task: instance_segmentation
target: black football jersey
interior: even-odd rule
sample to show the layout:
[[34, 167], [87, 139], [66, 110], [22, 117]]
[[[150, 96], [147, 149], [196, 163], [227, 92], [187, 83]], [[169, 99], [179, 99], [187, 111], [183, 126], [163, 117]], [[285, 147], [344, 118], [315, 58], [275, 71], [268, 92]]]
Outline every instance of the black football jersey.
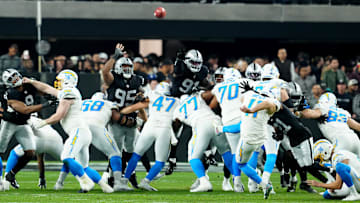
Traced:
[[177, 97], [179, 97], [184, 94], [190, 94], [193, 88], [199, 86], [202, 81], [207, 78], [208, 72], [208, 70], [206, 66], [202, 66], [200, 71], [196, 73], [194, 73], [189, 70], [184, 62], [178, 59], [175, 63], [175, 67], [174, 71], [175, 77], [173, 78], [171, 92], [172, 96]]
[[140, 89], [144, 82], [142, 77], [135, 75], [133, 75], [130, 79], [126, 79], [121, 75], [113, 73], [114, 79], [113, 83], [110, 86], [107, 90], [108, 100], [109, 100], [116, 103], [121, 108], [131, 105], [135, 100], [136, 94], [140, 92]]

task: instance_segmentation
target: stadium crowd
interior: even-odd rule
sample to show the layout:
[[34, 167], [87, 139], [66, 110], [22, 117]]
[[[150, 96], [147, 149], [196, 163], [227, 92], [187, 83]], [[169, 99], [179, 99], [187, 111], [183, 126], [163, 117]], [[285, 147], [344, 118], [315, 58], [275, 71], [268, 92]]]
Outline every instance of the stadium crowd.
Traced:
[[[236, 58], [232, 57], [224, 60], [226, 64], [219, 64], [219, 57], [215, 54], [209, 55], [205, 64], [209, 69], [209, 75], [208, 79], [214, 83], [213, 73], [221, 66], [232, 67], [240, 71], [244, 77], [246, 69], [251, 62], [255, 62], [262, 66], [268, 63], [274, 63], [279, 70], [280, 74], [280, 78], [288, 82], [293, 81], [299, 84], [304, 94], [308, 99], [311, 106], [314, 106], [322, 93], [328, 89], [335, 93], [338, 100], [338, 105], [351, 113], [353, 118], [360, 121], [360, 92], [359, 88], [360, 76], [360, 57], [346, 64], [348, 66], [343, 65], [336, 56], [309, 56], [307, 53], [299, 52], [295, 61], [288, 60], [286, 48], [280, 48], [272, 61], [269, 56], [261, 57], [248, 57], [250, 56]], [[105, 52], [88, 54], [77, 56], [56, 55], [47, 58], [45, 67], [43, 65], [43, 72], [53, 72], [58, 73], [65, 69], [70, 69], [76, 72], [97, 73], [102, 69], [109, 58], [109, 54]], [[133, 59], [134, 67], [134, 72], [143, 76], [153, 86], [162, 81], [170, 81], [174, 70], [173, 60], [152, 54], [145, 56], [141, 56], [129, 50], [126, 56]], [[23, 51], [20, 56], [17, 44], [13, 44], [8, 48], [8, 53], [4, 53], [0, 58], [0, 74], [7, 68], [12, 68], [18, 70], [25, 76], [39, 79], [38, 71], [34, 64], [34, 53], [30, 54], [28, 50]]]

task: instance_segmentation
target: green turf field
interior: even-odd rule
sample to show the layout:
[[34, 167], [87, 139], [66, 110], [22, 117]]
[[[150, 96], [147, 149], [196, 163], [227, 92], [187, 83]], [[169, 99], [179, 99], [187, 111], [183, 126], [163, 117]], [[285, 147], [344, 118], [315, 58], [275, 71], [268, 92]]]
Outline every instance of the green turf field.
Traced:
[[[131, 192], [121, 192], [110, 194], [103, 194], [101, 190], [97, 185], [93, 190], [86, 194], [78, 194], [79, 185], [73, 176], [69, 175], [65, 183], [64, 191], [55, 191], [51, 188], [54, 186], [58, 173], [56, 172], [46, 172], [47, 182], [48, 189], [42, 191], [37, 187], [38, 173], [34, 172], [23, 171], [16, 176], [20, 186], [19, 190], [10, 189], [10, 191], [0, 192], [0, 202], [90, 202], [264, 202], [262, 193], [251, 194], [247, 192], [243, 193], [225, 192], [221, 191], [221, 186], [223, 178], [221, 174], [217, 173], [210, 173], [209, 176], [214, 188], [214, 192], [202, 193], [189, 193], [189, 187], [195, 179], [194, 174], [189, 172], [176, 172], [172, 175], [161, 179], [151, 184], [157, 188], [160, 192], [151, 192], [138, 190]], [[313, 194], [309, 194], [299, 190], [294, 193], [287, 193], [285, 189], [279, 187], [279, 174], [273, 174], [272, 181], [275, 187], [276, 195], [272, 195], [267, 202], [321, 202], [330, 202], [324, 201], [320, 195]], [[138, 172], [138, 182], [146, 174]], [[247, 184], [247, 178], [243, 176], [243, 182]]]

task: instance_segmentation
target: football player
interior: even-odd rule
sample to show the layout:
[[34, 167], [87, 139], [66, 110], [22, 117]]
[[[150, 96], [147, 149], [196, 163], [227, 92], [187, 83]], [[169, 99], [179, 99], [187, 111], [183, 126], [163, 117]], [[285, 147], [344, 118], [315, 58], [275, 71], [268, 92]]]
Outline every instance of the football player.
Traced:
[[227, 168], [232, 172], [232, 156], [230, 148], [225, 136], [217, 136], [213, 122], [221, 126], [221, 120], [210, 108], [205, 101], [212, 97], [212, 93], [202, 92], [196, 92], [190, 96], [186, 95], [182, 96], [180, 105], [175, 109], [174, 116], [174, 121], [180, 121], [192, 127], [193, 132], [191, 140], [189, 142], [188, 153], [188, 157], [190, 164], [200, 183], [197, 187], [190, 189], [190, 192], [201, 192], [212, 191], [212, 186], [205, 174], [204, 164], [201, 161], [204, 151], [206, 150], [210, 143], [215, 146], [221, 155]]
[[[121, 44], [117, 44], [115, 50], [113, 57], [106, 63], [104, 69], [102, 69], [103, 78], [106, 85], [108, 85], [107, 93], [108, 97], [107, 99], [117, 104], [120, 110], [125, 107], [130, 105], [134, 103], [136, 95], [141, 91], [141, 86], [143, 85], [144, 79], [143, 78], [133, 74], [133, 64], [130, 58], [122, 57], [124, 54], [124, 46]], [[111, 123], [109, 131], [114, 136], [115, 140], [119, 147], [120, 151], [124, 151], [123, 156], [123, 165], [131, 158], [131, 154], [133, 153], [136, 135], [136, 125], [137, 111], [127, 115], [123, 115], [124, 119], [120, 119], [118, 123]], [[136, 178], [135, 182], [131, 182], [135, 188], [137, 187]], [[133, 177], [135, 178], [135, 173]]]
[[[239, 100], [243, 89], [239, 87], [239, 83], [241, 80], [241, 76], [240, 72], [233, 68], [225, 69], [223, 76], [224, 82], [217, 83], [211, 91], [214, 96], [209, 106], [213, 109], [220, 105], [221, 109], [222, 121], [223, 125], [233, 125], [239, 123], [241, 120], [241, 113], [240, 108], [241, 104]], [[233, 164], [232, 168], [234, 180], [234, 192], [244, 192], [244, 187], [241, 181], [240, 171], [238, 166], [235, 161], [235, 156], [236, 148], [240, 138], [240, 132], [235, 133], [227, 133], [225, 134], [231, 149], [233, 160], [232, 164]]]
[[264, 199], [268, 198], [272, 189], [272, 185], [264, 178], [262, 179], [252, 167], [247, 164], [251, 157], [252, 153], [263, 145], [267, 138], [266, 134], [267, 128], [267, 123], [273, 113], [277, 111], [282, 107], [280, 103], [271, 92], [267, 91], [261, 91], [261, 94], [265, 94], [267, 97], [261, 95], [252, 91], [248, 91], [241, 96], [240, 100], [242, 104], [240, 109], [246, 114], [242, 114], [241, 125], [242, 126], [240, 140], [237, 147], [236, 157], [236, 161], [239, 165], [240, 169], [250, 178], [262, 186], [264, 194]]
[[120, 113], [127, 114], [145, 108], [149, 107], [149, 117], [136, 143], [135, 149], [126, 169], [125, 175], [125, 179], [128, 180], [135, 169], [139, 160], [154, 142], [155, 157], [156, 161], [154, 166], [150, 170], [145, 178], [140, 182], [139, 187], [145, 190], [152, 191], [157, 191], [157, 189], [148, 184], [157, 176], [164, 166], [167, 159], [168, 158], [171, 135], [174, 133], [172, 129], [172, 121], [173, 113], [179, 103], [178, 99], [170, 96], [170, 85], [166, 82], [162, 82], [157, 85], [155, 90], [149, 92], [146, 96], [147, 98], [143, 101], [127, 107], [121, 110]]
[[[171, 96], [175, 97], [179, 97], [185, 94], [191, 94], [192, 91], [200, 86], [202, 87], [209, 88], [210, 84], [207, 79], [208, 73], [209, 72], [207, 67], [203, 65], [203, 58], [201, 53], [198, 50], [192, 49], [185, 53], [182, 49], [177, 54], [172, 81]], [[176, 151], [178, 142], [172, 140], [171, 151], [169, 158], [169, 166], [166, 171], [165, 175], [170, 175], [173, 171], [176, 166]], [[178, 137], [182, 134], [182, 127], [177, 133]]]
[[[37, 112], [46, 107], [50, 106], [52, 102], [48, 101], [46, 103], [40, 104], [35, 105], [35, 97], [38, 91], [30, 85], [24, 84], [21, 74], [17, 70], [11, 69], [6, 69], [2, 75], [2, 79], [5, 84], [8, 88], [4, 96], [4, 99], [7, 100], [6, 107], [6, 111], [11, 112], [17, 112], [19, 120], [13, 122], [4, 120], [1, 124], [0, 137], [0, 153], [4, 153], [7, 147], [9, 142], [14, 135], [15, 137], [22, 147], [24, 151], [24, 156], [21, 157], [16, 165], [13, 170], [6, 174], [5, 178], [14, 188], [18, 188], [15, 177], [16, 173], [22, 169], [32, 158], [35, 154], [35, 143], [33, 139], [34, 135], [32, 129], [27, 123], [31, 113]], [[1, 159], [0, 162], [2, 167]]]
[[337, 107], [337, 100], [334, 94], [327, 92], [322, 95], [319, 99], [319, 103], [315, 105], [314, 109], [306, 109], [302, 111], [297, 111], [296, 114], [303, 118], [307, 118], [318, 119], [321, 117], [326, 117], [325, 122], [319, 123], [319, 127], [325, 138], [326, 138], [334, 145], [336, 145], [336, 149], [341, 150], [346, 150], [351, 152], [355, 154], [360, 158], [360, 141], [357, 135], [352, 129], [360, 131], [360, 124], [353, 119], [352, 119], [350, 114], [346, 110]]
[[331, 161], [332, 167], [336, 169], [336, 181], [329, 183], [321, 183], [314, 180], [307, 180], [308, 184], [317, 187], [321, 187], [327, 189], [322, 196], [326, 199], [341, 199], [344, 201], [353, 201], [360, 200], [360, 182], [359, 178], [360, 170], [360, 164], [359, 157], [353, 153], [349, 151], [345, 150], [338, 150], [334, 149], [333, 145], [327, 140], [322, 139], [317, 141], [314, 145], [314, 158], [319, 159], [324, 163]]
[[91, 133], [81, 111], [82, 99], [80, 92], [76, 87], [78, 82], [78, 76], [73, 70], [63, 70], [58, 74], [54, 83], [55, 88], [36, 80], [24, 78], [24, 82], [32, 85], [41, 92], [49, 94], [58, 97], [59, 103], [55, 114], [45, 120], [41, 120], [32, 124], [36, 128], [41, 128], [47, 125], [51, 125], [60, 122], [64, 130], [69, 136], [64, 145], [64, 149], [61, 155], [61, 159], [80, 183], [81, 190], [84, 192], [90, 191], [94, 186], [94, 182], [98, 183], [105, 193], [110, 193], [114, 191], [109, 185], [102, 180], [98, 172], [88, 166], [89, 160], [89, 148], [92, 138]]

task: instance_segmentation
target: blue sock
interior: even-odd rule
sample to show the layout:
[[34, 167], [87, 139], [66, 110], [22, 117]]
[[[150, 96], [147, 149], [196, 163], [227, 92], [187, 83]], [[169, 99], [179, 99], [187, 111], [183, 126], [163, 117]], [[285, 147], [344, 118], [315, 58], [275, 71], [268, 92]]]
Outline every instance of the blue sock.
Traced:
[[332, 200], [337, 199], [342, 199], [345, 197], [343, 196], [331, 196], [328, 190], [326, 190], [323, 195], [324, 199], [334, 199]]
[[254, 168], [250, 167], [248, 164], [244, 163], [245, 164], [239, 164], [239, 166], [242, 171], [243, 172], [250, 178], [256, 182], [256, 183], [260, 184], [262, 180], [260, 176], [257, 173]]
[[69, 173], [69, 168], [65, 165], [67, 164], [63, 164], [62, 169], [61, 167], [61, 172]]
[[240, 176], [241, 174], [241, 169], [240, 171], [239, 166], [237, 162], [236, 163], [236, 159], [235, 154], [231, 155], [233, 156], [232, 163], [232, 168], [234, 177], [235, 176]]
[[353, 186], [353, 183], [352, 178], [350, 172], [351, 170], [349, 166], [343, 163], [337, 163], [336, 166], [336, 171], [339, 175], [344, 183], [349, 187]]
[[139, 160], [141, 159], [141, 156], [135, 153], [134, 152], [131, 158], [128, 163], [125, 173], [125, 178], [129, 179], [131, 175], [135, 169]]
[[0, 178], [2, 176], [3, 170], [3, 166], [2, 159], [0, 156], [0, 168], [1, 166], [0, 171]]
[[164, 167], [165, 163], [166, 162], [156, 161], [154, 166], [152, 167], [148, 173], [149, 174], [145, 177], [149, 180], [152, 181], [154, 177], [156, 177], [162, 169]]
[[101, 177], [99, 173], [95, 170], [89, 167], [86, 167], [88, 168], [84, 168], [86, 169], [84, 170], [91, 180], [96, 183], [100, 183], [99, 182], [101, 179]]
[[112, 171], [120, 171], [121, 173], [122, 169], [122, 160], [120, 156], [114, 156], [110, 158], [110, 165], [112, 169]]
[[7, 160], [7, 162], [5, 172], [8, 173], [13, 169], [18, 162], [19, 156], [16, 154], [15, 150], [11, 150], [11, 151]]
[[232, 155], [230, 151], [225, 152], [223, 155], [222, 153], [223, 160], [225, 165], [231, 173], [232, 174], [233, 174], [232, 165], [233, 156]]
[[266, 157], [266, 161], [264, 166], [264, 170], [265, 172], [269, 172], [271, 174], [275, 165], [276, 160], [277, 156], [276, 154], [267, 154]]
[[254, 169], [258, 168], [257, 167], [257, 162], [259, 153], [258, 151], [254, 151], [249, 161], [248, 160], [248, 165]]
[[190, 164], [193, 171], [196, 175], [199, 179], [200, 178], [205, 176], [205, 169], [200, 159], [197, 158], [195, 159], [190, 160]]
[[240, 122], [232, 125], [224, 126], [223, 127], [223, 132], [230, 133], [239, 133], [241, 128], [240, 129], [241, 124], [241, 120]]
[[63, 162], [64, 163], [66, 164], [70, 171], [74, 176], [82, 177], [83, 176], [85, 172], [82, 166], [76, 161], [72, 158], [66, 158], [68, 159], [64, 159]]

